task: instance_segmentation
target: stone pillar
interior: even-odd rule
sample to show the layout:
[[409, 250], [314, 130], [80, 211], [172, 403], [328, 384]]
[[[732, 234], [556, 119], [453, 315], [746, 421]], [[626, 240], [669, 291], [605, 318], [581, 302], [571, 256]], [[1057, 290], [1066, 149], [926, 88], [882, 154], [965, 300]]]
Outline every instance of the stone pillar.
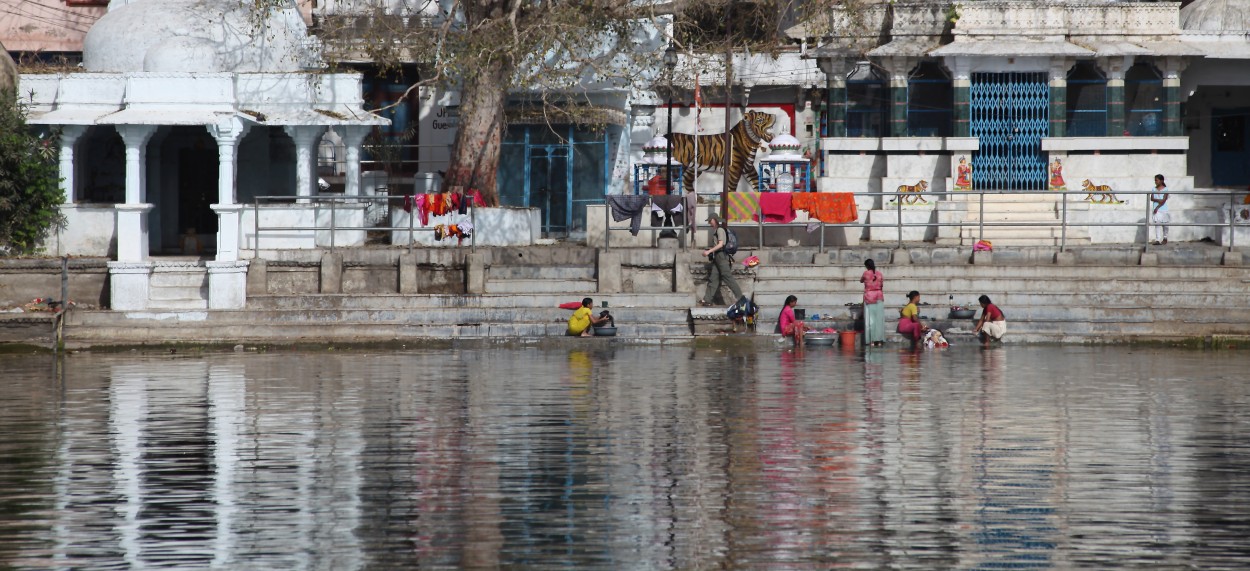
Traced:
[[907, 120], [908, 112], [908, 80], [909, 74], [914, 65], [914, 59], [905, 57], [891, 57], [883, 60], [883, 66], [889, 73], [888, 85], [890, 97], [890, 106], [887, 132], [890, 137], [905, 137], [909, 136]]
[[149, 285], [153, 264], [149, 262], [116, 261], [107, 263], [109, 270], [110, 298], [110, 308], [114, 310], [126, 311], [145, 310], [149, 308]]
[[971, 82], [969, 73], [956, 73], [952, 81], [953, 96], [954, 130], [954, 137], [971, 137], [970, 120], [970, 92]]
[[139, 262], [147, 260], [149, 251], [147, 216], [153, 205], [146, 203], [146, 146], [156, 127], [141, 125], [123, 125], [116, 127], [125, 144], [125, 203], [116, 206], [117, 216], [117, 260], [121, 262]]
[[209, 292], [208, 309], [243, 309], [246, 304], [246, 298], [248, 261], [207, 261], [206, 265], [208, 270]]
[[255, 258], [249, 262], [246, 280], [246, 293], [249, 295], [264, 295], [268, 293], [268, 284], [267, 261], [259, 258]]
[[823, 136], [832, 137], [846, 137], [846, 87], [847, 65], [846, 61], [840, 58], [819, 58], [818, 63], [819, 67], [826, 76], [826, 106], [827, 112], [826, 125], [827, 131]]
[[242, 207], [236, 204], [236, 188], [237, 156], [238, 146], [248, 129], [248, 125], [237, 118], [231, 118], [206, 127], [217, 142], [219, 159], [219, 178], [218, 203], [210, 206], [219, 215], [219, 226], [217, 234], [217, 261], [235, 261], [239, 259], [239, 229]]
[[1052, 63], [1050, 71], [1049, 90], [1049, 137], [1066, 137], [1066, 105], [1067, 91], [1066, 80], [1067, 70], [1070, 64], [1066, 57]]
[[419, 274], [417, 262], [417, 254], [413, 253], [404, 253], [399, 256], [398, 263], [398, 285], [397, 289], [400, 294], [415, 294], [419, 293]]
[[285, 126], [285, 131], [293, 140], [296, 150], [296, 196], [304, 197], [311, 196], [317, 181], [315, 153], [326, 128], [322, 126]]
[[481, 252], [477, 252], [468, 254], [465, 259], [466, 277], [466, 294], [484, 294], [486, 287], [486, 275], [488, 254]]
[[74, 154], [77, 140], [86, 130], [86, 126], [74, 125], [66, 125], [61, 127], [59, 158], [59, 172], [61, 179], [61, 187], [64, 194], [64, 204], [72, 204], [76, 203], [76, 191]]
[[1125, 73], [1133, 62], [1132, 56], [1119, 57], [1099, 58], [1099, 65], [1107, 75], [1107, 135], [1112, 137], [1126, 134], [1125, 121], [1126, 117], [1125, 102]]
[[360, 194], [360, 176], [361, 172], [360, 165], [360, 152], [363, 141], [373, 127], [366, 125], [342, 125], [334, 128], [343, 140], [346, 148], [345, 186], [344, 196], [356, 196]]
[[320, 266], [320, 282], [319, 293], [342, 293], [342, 280], [343, 258], [342, 254], [334, 252], [325, 252], [322, 256]]
[[1183, 136], [1183, 130], [1180, 112], [1181, 101], [1180, 88], [1180, 74], [1187, 65], [1187, 61], [1179, 57], [1162, 58], [1161, 64], [1163, 75], [1164, 117], [1164, 126], [1163, 135], [1168, 136]]
[[597, 293], [618, 293], [622, 291], [622, 279], [621, 254], [617, 252], [609, 252], [600, 250], [598, 254], [597, 275]]

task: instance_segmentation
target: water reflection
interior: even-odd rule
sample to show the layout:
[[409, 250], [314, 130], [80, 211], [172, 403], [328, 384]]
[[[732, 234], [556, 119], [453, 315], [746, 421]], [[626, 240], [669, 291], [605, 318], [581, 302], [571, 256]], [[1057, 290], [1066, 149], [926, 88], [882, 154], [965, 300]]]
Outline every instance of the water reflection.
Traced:
[[0, 467], [0, 566], [19, 568], [539, 568], [756, 569], [833, 568], [990, 569], [1195, 567], [1235, 569], [1250, 565], [1250, 453], [1244, 443], [1249, 386], [1246, 355], [1118, 348], [953, 347], [945, 351], [842, 351], [836, 348], [732, 350], [621, 346], [590, 342], [584, 348], [464, 349], [376, 354], [238, 354], [206, 356], [73, 355], [60, 364], [45, 357], [0, 357], [4, 463]]

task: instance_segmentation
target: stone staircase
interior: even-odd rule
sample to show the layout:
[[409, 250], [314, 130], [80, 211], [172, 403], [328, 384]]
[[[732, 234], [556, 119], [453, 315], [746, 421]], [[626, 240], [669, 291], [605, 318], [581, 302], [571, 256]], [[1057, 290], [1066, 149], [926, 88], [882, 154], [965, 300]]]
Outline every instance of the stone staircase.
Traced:
[[[1218, 336], [1238, 338], [1250, 336], [1250, 302], [1243, 294], [1250, 282], [1250, 272], [1242, 268], [1218, 266], [1180, 267], [1105, 265], [1082, 266], [910, 265], [898, 266], [878, 264], [885, 276], [887, 330], [893, 338], [898, 309], [905, 303], [905, 293], [914, 288], [922, 293], [921, 314], [941, 330], [972, 330], [972, 321], [947, 319], [951, 304], [979, 309], [977, 297], [987, 294], [1006, 312], [1012, 342], [1103, 342], [1141, 340], [1180, 340]], [[846, 304], [858, 304], [862, 299], [862, 288], [858, 281], [863, 269], [857, 266], [766, 265], [758, 268], [754, 288], [756, 302], [762, 308], [758, 331], [772, 331], [785, 296], [795, 294], [807, 314], [831, 315], [836, 329], [850, 325], [853, 309]]]
[[165, 310], [203, 310], [208, 308], [208, 279], [207, 268], [198, 262], [162, 262], [154, 265], [149, 283], [149, 306], [154, 309]]
[[[964, 222], [964, 227], [939, 227], [936, 243], [940, 245], [956, 245], [973, 246], [980, 237], [992, 242], [994, 246], [1059, 246], [1062, 240], [1068, 247], [1091, 244], [1089, 230], [1082, 226], [1072, 226], [1070, 218], [1065, 240], [1060, 225], [1062, 221], [1060, 195], [1033, 193], [1005, 193], [985, 194], [983, 208], [978, 194], [950, 193], [939, 205], [939, 222]], [[985, 224], [983, 234], [978, 225], [982, 220]], [[1069, 209], [1074, 206], [1069, 198]], [[1081, 207], [1088, 208], [1083, 202]]]

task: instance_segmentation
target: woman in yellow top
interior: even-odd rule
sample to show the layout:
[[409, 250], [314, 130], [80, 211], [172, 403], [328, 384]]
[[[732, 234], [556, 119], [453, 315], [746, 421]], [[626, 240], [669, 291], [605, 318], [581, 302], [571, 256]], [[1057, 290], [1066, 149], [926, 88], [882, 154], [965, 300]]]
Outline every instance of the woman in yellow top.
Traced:
[[593, 299], [588, 297], [582, 300], [582, 304], [573, 314], [568, 321], [567, 335], [572, 336], [593, 336], [592, 326], [596, 326], [609, 320], [610, 318], [606, 316], [596, 316], [592, 315]]
[[920, 301], [920, 293], [914, 290], [908, 293], [908, 303], [900, 311], [900, 318], [898, 324], [897, 331], [906, 337], [911, 341], [913, 349], [929, 328], [920, 323], [919, 316], [918, 305]]

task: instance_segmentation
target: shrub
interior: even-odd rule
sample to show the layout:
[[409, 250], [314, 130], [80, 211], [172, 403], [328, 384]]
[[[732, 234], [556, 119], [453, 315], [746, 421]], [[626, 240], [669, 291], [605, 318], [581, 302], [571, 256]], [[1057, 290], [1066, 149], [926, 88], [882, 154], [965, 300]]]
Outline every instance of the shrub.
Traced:
[[35, 253], [52, 227], [63, 223], [63, 217], [58, 207], [65, 201], [61, 190], [58, 163], [59, 144], [55, 135], [39, 136], [32, 133], [25, 120], [25, 109], [11, 94], [0, 92], [0, 185], [0, 250], [21, 254]]

